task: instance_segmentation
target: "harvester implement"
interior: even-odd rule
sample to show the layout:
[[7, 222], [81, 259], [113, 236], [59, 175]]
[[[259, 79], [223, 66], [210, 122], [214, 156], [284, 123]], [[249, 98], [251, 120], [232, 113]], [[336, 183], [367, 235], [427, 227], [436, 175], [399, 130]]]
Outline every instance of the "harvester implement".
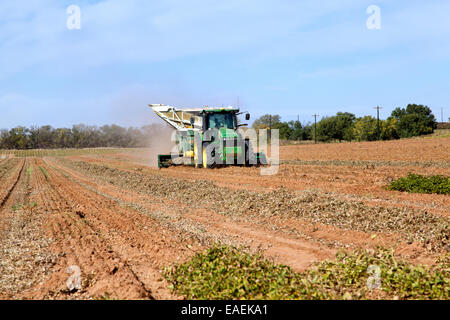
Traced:
[[[237, 117], [240, 109], [231, 107], [221, 108], [205, 108], [179, 109], [171, 106], [158, 104], [150, 104], [152, 111], [176, 130], [176, 138], [177, 152], [172, 154], [158, 155], [158, 168], [166, 167], [177, 164], [183, 164], [192, 165], [198, 168], [211, 168], [216, 166], [233, 165], [243, 165], [247, 166], [254, 165], [267, 164], [267, 160], [265, 154], [261, 152], [254, 152], [250, 139], [245, 137], [238, 130]], [[250, 115], [246, 113], [246, 120], [250, 120]]]

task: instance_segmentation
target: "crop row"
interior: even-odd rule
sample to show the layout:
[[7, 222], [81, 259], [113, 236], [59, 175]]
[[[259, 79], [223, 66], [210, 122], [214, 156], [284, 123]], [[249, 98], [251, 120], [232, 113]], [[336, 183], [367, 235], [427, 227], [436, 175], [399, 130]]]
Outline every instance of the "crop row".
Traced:
[[404, 261], [397, 260], [393, 251], [380, 248], [376, 251], [339, 252], [334, 261], [324, 261], [317, 264], [311, 269], [301, 273], [297, 273], [287, 266], [277, 264], [264, 258], [262, 253], [251, 254], [240, 248], [217, 245], [196, 255], [189, 261], [166, 268], [165, 277], [171, 284], [173, 291], [190, 299], [329, 299], [450, 299], [450, 253], [442, 257], [432, 267], [412, 265]]
[[325, 193], [314, 191], [292, 191], [282, 188], [266, 193], [256, 192], [245, 190], [235, 190], [218, 186], [210, 181], [189, 181], [164, 176], [155, 173], [151, 175], [123, 170], [85, 162], [60, 159], [63, 163], [104, 181], [125, 188], [130, 188], [142, 193], [167, 198], [187, 204], [192, 207], [203, 207], [224, 215], [235, 215], [247, 217], [254, 215], [269, 217], [276, 216], [280, 217], [305, 219], [313, 223], [319, 223], [349, 230], [357, 230], [371, 233], [376, 232], [399, 233], [405, 241], [417, 241], [432, 250], [440, 250], [448, 245], [450, 225], [449, 218], [428, 213], [424, 210], [417, 210], [406, 208], [393, 208], [369, 206], [360, 201], [342, 200], [336, 197]]

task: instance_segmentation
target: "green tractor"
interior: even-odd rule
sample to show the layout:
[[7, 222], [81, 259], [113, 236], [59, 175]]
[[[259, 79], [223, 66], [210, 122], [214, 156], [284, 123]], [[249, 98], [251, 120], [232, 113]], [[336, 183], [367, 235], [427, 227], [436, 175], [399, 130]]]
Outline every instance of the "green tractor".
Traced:
[[[176, 141], [177, 151], [170, 154], [158, 155], [158, 167], [161, 168], [179, 164], [192, 165], [198, 168], [211, 168], [219, 166], [236, 165], [246, 166], [257, 165], [267, 165], [267, 160], [265, 154], [261, 152], [254, 152], [252, 146], [251, 139], [243, 135], [238, 128], [247, 124], [238, 124], [237, 117], [240, 114], [239, 109], [231, 107], [223, 108], [212, 108], [178, 109], [171, 106], [156, 104], [149, 105], [156, 114], [174, 128], [176, 129]], [[245, 117], [246, 121], [250, 119], [250, 115], [246, 112]]]

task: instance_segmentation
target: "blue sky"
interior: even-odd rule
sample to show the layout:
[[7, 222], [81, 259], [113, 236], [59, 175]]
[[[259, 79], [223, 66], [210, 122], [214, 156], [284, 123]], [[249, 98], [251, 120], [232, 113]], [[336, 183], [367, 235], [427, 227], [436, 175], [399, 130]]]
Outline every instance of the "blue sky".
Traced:
[[[49, 124], [55, 127], [68, 126], [81, 122], [98, 125], [113, 123], [129, 126], [137, 126], [157, 121], [146, 104], [163, 103], [179, 106], [236, 105], [238, 100], [241, 108], [251, 112], [253, 119], [266, 113], [279, 114], [284, 121], [299, 118], [304, 122], [313, 120], [311, 114], [332, 115], [339, 111], [349, 111], [359, 116], [376, 113], [373, 106], [382, 105], [381, 116], [385, 119], [395, 107], [413, 103], [427, 104], [439, 119], [443, 107], [445, 120], [450, 116], [450, 1], [324, 0], [320, 1], [254, 0], [207, 1], [203, 0], [126, 0], [83, 1], [71, 0], [19, 0], [0, 2], [0, 128]], [[65, 10], [73, 3], [81, 8], [81, 30], [70, 30], [65, 26], [69, 15]], [[369, 15], [366, 10], [370, 4], [381, 7], [381, 30], [370, 30], [365, 26]]]

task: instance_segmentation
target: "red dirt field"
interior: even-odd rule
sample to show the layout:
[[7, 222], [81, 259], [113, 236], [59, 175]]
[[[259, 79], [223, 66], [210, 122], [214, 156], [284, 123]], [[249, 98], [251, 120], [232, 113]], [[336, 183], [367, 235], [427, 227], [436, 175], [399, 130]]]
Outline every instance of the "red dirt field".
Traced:
[[[262, 249], [265, 255], [298, 271], [306, 270], [315, 262], [332, 258], [339, 249], [394, 247], [397, 254], [413, 263], [430, 263], [440, 254], [449, 250], [448, 233], [442, 226], [450, 221], [450, 199], [448, 195], [416, 194], [388, 191], [384, 188], [393, 180], [411, 172], [427, 175], [450, 175], [450, 138], [412, 139], [398, 141], [286, 146], [280, 147], [281, 164], [276, 175], [260, 176], [260, 168], [232, 167], [208, 170], [189, 167], [172, 167], [160, 170], [146, 165], [154, 155], [142, 150], [131, 153], [92, 154], [80, 156], [0, 159], [0, 299], [183, 299], [172, 293], [160, 270], [177, 262], [185, 261], [198, 252], [217, 242], [245, 246], [251, 251]], [[70, 292], [66, 283], [71, 274], [67, 273], [67, 268], [74, 265], [80, 267], [82, 289]]]

